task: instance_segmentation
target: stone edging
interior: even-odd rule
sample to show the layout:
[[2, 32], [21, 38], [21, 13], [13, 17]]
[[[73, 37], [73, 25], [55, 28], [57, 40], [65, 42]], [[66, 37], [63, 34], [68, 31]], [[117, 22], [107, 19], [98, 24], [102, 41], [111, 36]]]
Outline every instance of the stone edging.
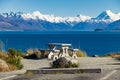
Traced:
[[86, 69], [72, 68], [61, 68], [57, 69], [41, 69], [31, 70], [27, 70], [26, 73], [39, 74], [55, 74], [60, 73], [63, 74], [61, 73], [66, 74], [71, 74], [84, 73], [101, 73], [102, 72], [101, 69]]

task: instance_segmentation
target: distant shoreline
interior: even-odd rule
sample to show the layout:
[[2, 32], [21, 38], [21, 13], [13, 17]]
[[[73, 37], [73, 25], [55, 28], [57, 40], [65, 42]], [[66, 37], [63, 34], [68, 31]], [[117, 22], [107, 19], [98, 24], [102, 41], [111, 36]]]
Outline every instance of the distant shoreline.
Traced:
[[[15, 30], [9, 30], [7, 31], [0, 31], [0, 34], [120, 34], [120, 31], [81, 31], [78, 30], [76, 31], [77, 30], [73, 31], [75, 30], [69, 31], [63, 31], [65, 30], [61, 31], [29, 31], [19, 30], [15, 31], [17, 30], [13, 31]], [[71, 32], [73, 33], [70, 33]]]

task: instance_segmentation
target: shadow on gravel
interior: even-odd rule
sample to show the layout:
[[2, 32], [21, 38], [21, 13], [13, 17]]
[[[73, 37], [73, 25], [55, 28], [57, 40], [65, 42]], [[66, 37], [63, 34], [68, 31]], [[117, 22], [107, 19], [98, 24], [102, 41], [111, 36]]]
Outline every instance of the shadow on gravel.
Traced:
[[42, 68], [37, 68], [40, 69], [54, 69], [50, 67], [44, 67]]
[[120, 61], [120, 58], [117, 58], [115, 59]]
[[18, 78], [14, 79], [11, 80], [31, 80], [33, 79], [25, 78]]
[[[115, 62], [117, 63], [111, 63], [106, 65], [120, 65], [120, 62]], [[114, 59], [120, 61], [120, 58], [116, 58]]]
[[60, 78], [62, 79], [58, 78], [55, 78], [51, 77], [53, 78], [49, 77], [49, 79], [47, 76], [41, 79], [41, 76], [37, 75], [38, 76], [34, 76], [30, 77], [32, 76], [28, 77], [29, 76], [25, 77], [21, 77], [10, 79], [13, 80], [97, 80], [92, 77], [88, 77], [84, 76], [69, 78]]
[[106, 64], [109, 65], [120, 65], [120, 63], [112, 63], [110, 64]]

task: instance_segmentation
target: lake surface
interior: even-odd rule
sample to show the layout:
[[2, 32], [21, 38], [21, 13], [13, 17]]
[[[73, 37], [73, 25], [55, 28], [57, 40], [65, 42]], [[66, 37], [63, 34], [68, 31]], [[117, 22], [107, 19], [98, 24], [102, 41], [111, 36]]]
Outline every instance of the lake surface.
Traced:
[[36, 32], [5, 32], [1, 31], [0, 34], [0, 40], [4, 43], [4, 47], [6, 51], [7, 50], [10, 48], [21, 49], [23, 51], [25, 51], [30, 48], [49, 49], [48, 48], [47, 44], [50, 43], [68, 43], [72, 44], [71, 48], [78, 48], [84, 51], [86, 51], [86, 53], [90, 56], [94, 55], [95, 54], [99, 55], [103, 55], [107, 53], [114, 52], [120, 52], [120, 32], [87, 32], [71, 31], [66, 31], [68, 32], [64, 31], [54, 32], [50, 31]]

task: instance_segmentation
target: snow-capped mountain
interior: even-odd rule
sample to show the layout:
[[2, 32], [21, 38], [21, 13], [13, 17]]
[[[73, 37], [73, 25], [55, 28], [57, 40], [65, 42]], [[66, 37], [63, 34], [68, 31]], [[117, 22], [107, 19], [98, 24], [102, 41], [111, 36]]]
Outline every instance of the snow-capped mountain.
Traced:
[[81, 14], [75, 17], [66, 17], [62, 18], [64, 17], [59, 17], [52, 15], [45, 15], [39, 12], [40, 11], [36, 11], [32, 13], [24, 13], [20, 12], [16, 13], [12, 12], [8, 13], [3, 13], [2, 15], [5, 17], [21, 17], [26, 20], [31, 20], [29, 19], [37, 20], [41, 20], [48, 21], [54, 23], [68, 22], [79, 22], [91, 19], [91, 17], [82, 15]]
[[106, 21], [104, 20], [109, 21], [115, 21], [120, 19], [120, 13], [116, 14], [110, 11], [111, 10], [107, 10], [103, 12], [97, 17], [97, 19], [102, 20], [103, 20]]
[[81, 14], [74, 17], [60, 17], [52, 15], [43, 14], [38, 11], [36, 11], [32, 13], [24, 13], [20, 12], [14, 13], [15, 12], [5, 13], [0, 13], [0, 30], [74, 30], [89, 31], [100, 30], [98, 29], [103, 30], [108, 30], [111, 23], [113, 25], [110, 29], [111, 30], [113, 29], [111, 28], [117, 25], [120, 25], [118, 22], [116, 25], [116, 21], [120, 20], [120, 13], [113, 13], [113, 12], [109, 10], [105, 10], [107, 11], [104, 11], [98, 15], [98, 16], [94, 18], [87, 16], [81, 15]]
[[117, 31], [115, 30], [119, 31], [120, 29], [120, 20], [116, 20], [118, 21], [114, 21], [114, 22], [109, 24], [107, 28], [104, 30], [111, 31]]
[[0, 15], [1, 15], [5, 18], [11, 18], [9, 17], [18, 18], [22, 17], [23, 13], [21, 12], [13, 13], [15, 12], [12, 12], [8, 13], [0, 13]]

